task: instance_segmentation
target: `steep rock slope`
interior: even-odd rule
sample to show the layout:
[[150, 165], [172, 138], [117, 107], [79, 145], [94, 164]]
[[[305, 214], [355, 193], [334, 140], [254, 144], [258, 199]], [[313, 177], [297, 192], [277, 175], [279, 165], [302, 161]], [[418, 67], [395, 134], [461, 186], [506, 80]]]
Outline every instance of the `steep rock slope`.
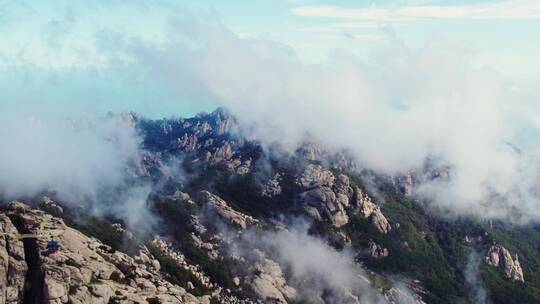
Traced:
[[[4, 244], [3, 249], [8, 251], [8, 267], [4, 264], [2, 271], [8, 274], [5, 291], [6, 302], [43, 303], [135, 303], [153, 302], [158, 303], [209, 303], [210, 297], [197, 298], [184, 289], [165, 280], [159, 271], [160, 265], [144, 247], [133, 257], [119, 251], [115, 251], [95, 238], [89, 237], [76, 230], [65, 225], [62, 220], [40, 210], [35, 210], [19, 202], [11, 202], [0, 219], [5, 232], [5, 237], [10, 239], [9, 245]], [[55, 253], [49, 253], [46, 248], [50, 237], [61, 244], [61, 250]], [[21, 248], [26, 254], [26, 263], [23, 263], [24, 255]], [[26, 237], [21, 241], [20, 236]], [[26, 278], [26, 282], [20, 278]]]

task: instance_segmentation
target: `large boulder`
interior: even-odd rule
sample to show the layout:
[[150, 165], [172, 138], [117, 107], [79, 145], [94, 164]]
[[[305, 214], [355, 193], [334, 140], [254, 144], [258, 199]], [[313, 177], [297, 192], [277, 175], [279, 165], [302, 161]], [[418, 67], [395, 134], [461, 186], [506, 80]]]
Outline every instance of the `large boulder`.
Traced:
[[355, 206], [360, 214], [365, 218], [367, 218], [378, 231], [384, 234], [388, 233], [392, 230], [391, 226], [389, 222], [380, 209], [380, 207], [375, 204], [368, 195], [363, 192], [360, 188], [355, 188]]
[[373, 241], [370, 241], [369, 244], [369, 252], [371, 257], [376, 259], [380, 259], [388, 256], [389, 253], [387, 248], [384, 248], [378, 244]]
[[511, 254], [504, 246], [497, 244], [493, 244], [489, 249], [485, 257], [485, 262], [489, 265], [503, 269], [507, 277], [515, 281], [519, 281], [524, 282], [524, 278], [523, 271], [518, 258], [517, 253], [513, 258]]
[[296, 183], [300, 188], [304, 190], [298, 197], [299, 204], [309, 216], [320, 221], [328, 221], [334, 226], [338, 228], [348, 223], [349, 219], [346, 210], [350, 203], [353, 192], [349, 184], [349, 178], [342, 174], [335, 178], [331, 172], [318, 165], [308, 165], [303, 172], [296, 178]]
[[329, 220], [334, 226], [339, 228], [347, 223], [349, 219], [345, 211], [344, 205], [337, 200], [337, 196], [331, 188], [327, 187], [321, 187], [304, 192], [299, 196], [300, 203], [304, 208], [308, 214], [317, 220]]
[[287, 303], [288, 300], [294, 300], [297, 295], [297, 291], [293, 287], [288, 286], [283, 274], [282, 270], [279, 264], [272, 260], [265, 257], [263, 253], [259, 251], [255, 252], [258, 260], [255, 265], [253, 270], [254, 274], [250, 281], [250, 286], [257, 295], [260, 298], [265, 301], [272, 301], [272, 303]]
[[316, 165], [310, 164], [305, 168], [303, 172], [296, 180], [297, 185], [304, 189], [308, 189], [325, 186], [329, 187], [333, 186], [335, 178], [332, 172], [323, 169], [320, 165]]

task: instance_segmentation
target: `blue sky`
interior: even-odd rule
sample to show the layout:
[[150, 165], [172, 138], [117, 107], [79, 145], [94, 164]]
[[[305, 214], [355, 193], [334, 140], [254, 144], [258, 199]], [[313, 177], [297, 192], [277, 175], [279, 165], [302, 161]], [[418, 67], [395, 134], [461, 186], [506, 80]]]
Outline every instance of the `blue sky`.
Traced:
[[414, 48], [433, 40], [441, 40], [452, 44], [471, 54], [475, 65], [492, 69], [510, 78], [534, 85], [540, 81], [540, 10], [540, 1], [532, 0], [473, 1], [459, 0], [324, 1], [318, 0], [235, 0], [227, 1], [209, 0], [187, 1], [23, 1], [0, 1], [0, 73], [2, 96], [0, 102], [7, 109], [39, 107], [58, 110], [67, 114], [81, 110], [88, 113], [133, 110], [153, 116], [172, 115], [186, 115], [213, 107], [211, 102], [184, 102], [176, 90], [164, 88], [135, 69], [124, 69], [130, 63], [128, 58], [119, 57], [104, 40], [120, 37], [139, 40], [157, 46], [165, 44], [175, 33], [174, 22], [175, 16], [192, 16], [218, 20], [226, 28], [242, 39], [258, 38], [277, 42], [289, 48], [306, 64], [324, 63], [329, 55], [336, 52], [342, 52], [367, 59], [392, 38]]

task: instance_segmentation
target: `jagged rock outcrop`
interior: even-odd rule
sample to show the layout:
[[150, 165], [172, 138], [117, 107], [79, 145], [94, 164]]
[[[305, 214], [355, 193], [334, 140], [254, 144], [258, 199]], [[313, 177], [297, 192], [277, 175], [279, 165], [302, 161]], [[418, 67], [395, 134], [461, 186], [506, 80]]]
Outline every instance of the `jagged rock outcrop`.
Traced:
[[196, 150], [198, 142], [198, 137], [193, 134], [184, 133], [180, 138], [177, 138], [176, 143], [176, 147], [179, 148], [184, 151], [188, 152], [192, 152]]
[[63, 208], [48, 197], [46, 196], [44, 196], [40, 205], [40, 208], [44, 210], [46, 210], [50, 213], [55, 214], [59, 214], [63, 213]]
[[399, 192], [403, 194], [407, 197], [411, 197], [413, 196], [413, 192], [415, 185], [414, 180], [415, 182], [415, 172], [413, 171], [408, 171], [408, 172], [395, 175], [390, 178], [391, 182], [396, 188]]
[[0, 214], [0, 231], [1, 235], [0, 240], [0, 303], [22, 303], [22, 298], [25, 281], [25, 277], [27, 270], [27, 265], [25, 259], [25, 255], [23, 242], [18, 237], [18, 231], [9, 218], [5, 214]]
[[426, 304], [418, 295], [414, 295], [401, 289], [401, 288], [392, 287], [385, 293], [385, 297], [388, 304]]
[[168, 199], [179, 202], [180, 203], [185, 203], [194, 205], [195, 203], [192, 199], [190, 195], [186, 193], [179, 190], [177, 190], [171, 195], [167, 196]]
[[263, 252], [256, 250], [255, 254], [257, 258], [253, 271], [254, 275], [248, 279], [251, 287], [260, 299], [274, 303], [286, 304], [288, 300], [292, 300], [296, 298], [297, 294], [296, 290], [288, 285], [284, 277], [280, 265], [272, 260], [265, 257]]
[[239, 152], [246, 142], [242, 137], [234, 136], [240, 132], [236, 121], [226, 110], [218, 109], [211, 113], [201, 113], [192, 118], [180, 118], [163, 120], [156, 122], [139, 117], [134, 118], [139, 129], [143, 130], [148, 135], [144, 145], [150, 153], [144, 155], [138, 170], [141, 176], [150, 176], [152, 171], [157, 171], [164, 164], [160, 161], [154, 161], [155, 156], [160, 154], [156, 151], [182, 152], [192, 156], [193, 163], [202, 162], [211, 167], [227, 170], [239, 174], [246, 174], [251, 171], [252, 161], [250, 157]]
[[377, 259], [383, 258], [388, 256], [389, 253], [387, 248], [384, 248], [378, 244], [372, 241], [370, 241], [369, 244], [369, 252], [371, 257]]
[[168, 257], [177, 263], [177, 265], [193, 275], [201, 284], [207, 288], [211, 289], [215, 287], [213, 283], [211, 283], [210, 279], [207, 275], [203, 273], [199, 266], [189, 264], [183, 254], [174, 250], [172, 245], [159, 237], [155, 237], [152, 242], [160, 251], [163, 255]]
[[343, 174], [340, 174], [337, 178], [334, 185], [333, 189], [336, 195], [336, 202], [340, 204], [345, 207], [348, 207], [350, 204], [350, 200], [352, 196], [353, 192], [352, 188], [350, 186], [350, 182], [349, 177]]
[[207, 161], [211, 163], [210, 164], [214, 165], [219, 163], [222, 162], [228, 161], [232, 159], [234, 153], [232, 147], [230, 143], [226, 143], [222, 146], [220, 146], [215, 149], [213, 153], [207, 152], [208, 158], [207, 156]]
[[326, 156], [330, 153], [327, 150], [320, 145], [312, 142], [307, 142], [302, 145], [297, 149], [297, 153], [302, 157], [308, 160], [313, 161], [319, 160], [325, 156]]
[[322, 168], [322, 166], [318, 165], [309, 164], [297, 179], [296, 182], [301, 188], [306, 189], [314, 188], [319, 187], [332, 187], [334, 183], [335, 178], [333, 173], [329, 171]]
[[305, 190], [299, 196], [299, 202], [307, 214], [317, 220], [327, 220], [334, 226], [338, 228], [348, 223], [349, 218], [346, 212], [346, 207], [349, 206], [352, 190], [349, 184], [349, 178], [342, 174], [336, 179], [330, 171], [322, 169], [320, 165], [308, 165], [302, 174], [297, 178], [296, 182], [298, 186]]
[[320, 221], [327, 220], [332, 223], [335, 227], [340, 227], [348, 223], [349, 219], [345, 211], [344, 206], [336, 201], [336, 196], [330, 187], [321, 187], [304, 192], [299, 197], [300, 204], [302, 205], [307, 214], [308, 214], [315, 219]]
[[280, 173], [276, 173], [273, 177], [268, 180], [263, 186], [262, 192], [261, 195], [267, 197], [273, 197], [278, 195], [281, 194], [282, 190], [280, 183], [282, 178]]
[[[160, 264], [144, 246], [135, 257], [114, 250], [101, 242], [65, 225], [62, 220], [42, 211], [33, 209], [21, 203], [12, 203], [8, 206], [7, 215], [0, 214], [3, 230], [16, 237], [22, 233], [36, 235], [28, 238], [29, 242], [24, 244], [26, 251], [33, 256], [26, 256], [28, 270], [21, 263], [22, 246], [13, 240], [9, 247], [9, 259], [13, 259], [12, 265], [21, 264], [16, 274], [10, 265], [6, 290], [13, 295], [18, 294], [17, 300], [21, 300], [21, 283], [27, 272], [40, 274], [32, 277], [32, 281], [26, 281], [25, 295], [31, 295], [37, 302], [54, 303], [143, 303], [147, 302], [174, 303], [209, 303], [209, 296], [195, 297], [182, 287], [166, 281], [159, 271]], [[59, 241], [62, 247], [59, 252], [48, 254], [46, 246], [50, 237]], [[11, 295], [8, 303], [14, 302]]]
[[237, 211], [233, 209], [222, 199], [218, 196], [211, 193], [207, 191], [201, 191], [200, 195], [203, 202], [208, 208], [209, 211], [214, 213], [222, 219], [228, 223], [233, 225], [241, 229], [246, 229], [250, 225], [258, 224], [258, 220], [250, 216]]
[[369, 220], [375, 227], [378, 231], [384, 234], [388, 233], [392, 230], [391, 226], [389, 222], [380, 209], [380, 207], [375, 204], [367, 194], [363, 192], [360, 188], [355, 188], [355, 206], [360, 214]]
[[384, 234], [389, 233], [392, 229], [389, 222], [384, 215], [378, 206], [372, 202], [371, 198], [359, 188], [352, 190], [348, 176], [341, 174], [336, 178], [332, 172], [324, 169], [319, 165], [309, 164], [296, 180], [297, 185], [304, 190], [299, 196], [299, 203], [304, 209], [306, 213], [316, 220], [326, 220], [332, 223], [332, 225], [338, 228], [348, 223], [349, 219], [345, 209], [350, 206], [354, 199], [353, 207], [357, 209], [359, 213], [370, 220], [377, 230]]
[[411, 197], [413, 194], [414, 185], [413, 174], [412, 172], [407, 172], [405, 179], [404, 190], [406, 196]]
[[519, 281], [524, 282], [524, 278], [523, 271], [518, 258], [517, 253], [513, 258], [511, 254], [504, 246], [497, 244], [493, 244], [489, 249], [485, 257], [485, 262], [489, 265], [503, 269], [507, 277], [515, 281]]

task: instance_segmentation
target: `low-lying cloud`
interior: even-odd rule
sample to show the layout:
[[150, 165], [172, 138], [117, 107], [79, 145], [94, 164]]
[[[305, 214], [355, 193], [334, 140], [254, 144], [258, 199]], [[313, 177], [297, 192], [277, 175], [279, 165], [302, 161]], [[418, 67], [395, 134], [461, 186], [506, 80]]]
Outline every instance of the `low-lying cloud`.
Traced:
[[135, 129], [119, 116], [100, 119], [76, 120], [61, 118], [46, 114], [24, 114], [6, 113], [1, 115], [2, 125], [0, 130], [3, 146], [0, 150], [0, 191], [7, 199], [34, 195], [47, 190], [54, 191], [61, 198], [73, 202], [96, 201], [100, 193], [105, 189], [111, 189], [123, 185], [126, 179], [127, 166], [138, 160], [140, 140]]
[[[385, 32], [387, 42], [385, 47], [374, 50], [368, 59], [337, 51], [333, 52], [324, 63], [306, 65], [289, 46], [261, 37], [239, 37], [213, 16], [199, 16], [176, 12], [163, 39], [153, 43], [143, 39], [104, 29], [96, 38], [96, 48], [110, 63], [100, 71], [110, 71], [112, 75], [133, 75], [137, 85], [148, 83], [167, 92], [167, 96], [178, 96], [180, 104], [192, 99], [193, 109], [209, 101], [227, 108], [236, 115], [247, 133], [269, 146], [277, 143], [292, 150], [308, 136], [327, 146], [350, 151], [364, 167], [389, 174], [411, 171], [422, 173], [428, 158], [433, 166], [449, 168], [449, 179], [425, 180], [416, 189], [419, 196], [455, 213], [526, 222], [540, 218], [538, 162], [539, 114], [537, 87], [526, 88], [476, 64], [473, 52], [467, 48], [434, 40], [421, 46], [409, 47], [389, 31]], [[107, 174], [99, 166], [90, 165], [88, 171], [73, 170], [76, 178], [66, 180], [68, 185]], [[72, 138], [70, 134], [57, 133], [51, 139]], [[48, 164], [37, 161], [31, 167], [46, 169]], [[6, 160], [17, 154], [9, 150], [3, 152]], [[93, 164], [94, 159], [81, 159], [82, 164]], [[68, 153], [56, 148], [45, 153]], [[107, 148], [91, 154], [107, 153]], [[123, 156], [111, 151], [114, 158]], [[36, 180], [47, 181], [46, 175]], [[34, 151], [32, 157], [42, 156]], [[2, 178], [9, 178], [9, 174], [2, 174]], [[46, 170], [37, 170], [39, 176]]]
[[471, 294], [470, 296], [474, 301], [474, 303], [481, 304], [488, 304], [488, 295], [486, 290], [483, 285], [480, 274], [479, 268], [482, 261], [481, 257], [479, 256], [477, 252], [473, 251], [468, 255], [467, 262], [464, 272], [464, 274], [466, 285], [470, 290]]
[[244, 129], [268, 146], [278, 143], [292, 150], [308, 136], [327, 146], [350, 150], [365, 167], [389, 174], [410, 171], [422, 172], [427, 160], [434, 166], [449, 168], [449, 179], [424, 181], [417, 191], [418, 195], [458, 214], [472, 214], [490, 218], [510, 218], [523, 223], [540, 217], [538, 198], [538, 123], [539, 111], [534, 88], [524, 88], [487, 68], [478, 67], [474, 62], [472, 52], [466, 48], [433, 40], [420, 47], [409, 47], [389, 32], [387, 46], [374, 51], [368, 61], [342, 52], [335, 52], [322, 64], [304, 64], [292, 49], [282, 44], [261, 38], [240, 38], [218, 22], [185, 17], [171, 21], [174, 30], [167, 45], [151, 45], [135, 41], [120, 43], [116, 49], [141, 66], [147, 66], [150, 77], [178, 88], [188, 87], [193, 101], [202, 96], [206, 100], [209, 96], [237, 116]]
[[138, 164], [141, 158], [141, 139], [128, 115], [109, 115], [103, 118], [79, 119], [75, 120], [59, 117], [52, 114], [27, 114], [19, 113], [11, 117], [1, 115], [2, 126], [0, 133], [4, 146], [0, 151], [0, 197], [6, 200], [24, 198], [51, 193], [64, 204], [70, 207], [83, 208], [84, 212], [90, 212], [95, 215], [108, 215], [122, 220], [129, 228], [143, 232], [153, 228], [157, 221], [147, 207], [147, 200], [152, 188], [148, 182], [136, 181]]
[[[367, 274], [354, 260], [354, 254], [346, 249], [342, 251], [338, 251], [330, 246], [324, 241], [308, 234], [308, 226], [307, 222], [295, 220], [289, 228], [275, 231], [248, 231], [240, 236], [235, 254], [248, 257], [253, 254], [253, 250], [260, 250], [265, 253], [267, 258], [276, 261], [287, 274], [287, 284], [295, 288], [297, 292], [297, 300], [302, 300], [311, 303], [388, 303], [389, 298], [381, 293], [379, 289], [371, 283]], [[402, 304], [415, 303], [415, 297], [404, 284], [396, 283], [395, 289], [396, 293], [391, 298], [394, 302]]]

